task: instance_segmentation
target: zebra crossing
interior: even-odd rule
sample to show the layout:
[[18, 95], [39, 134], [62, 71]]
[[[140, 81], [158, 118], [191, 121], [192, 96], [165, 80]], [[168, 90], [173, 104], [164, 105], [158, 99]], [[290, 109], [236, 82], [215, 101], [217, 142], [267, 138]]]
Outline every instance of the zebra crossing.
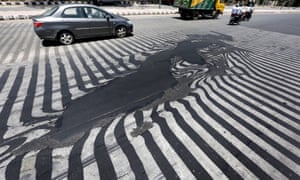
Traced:
[[[139, 34], [132, 37], [121, 39], [112, 39], [65, 46], [42, 47], [34, 42], [28, 47], [21, 43], [30, 33], [24, 36], [16, 46], [9, 49], [2, 49], [1, 55], [2, 65], [0, 69], [0, 127], [6, 130], [1, 133], [0, 158], [0, 179], [74, 179], [127, 179], [299, 179], [300, 173], [300, 93], [299, 52], [296, 48], [284, 49], [278, 54], [272, 46], [256, 46], [264, 42], [275, 41], [272, 36], [263, 34], [256, 43], [244, 43], [240, 40], [239, 48], [234, 48], [236, 42], [225, 42], [233, 45], [229, 47], [218, 47], [214, 41], [210, 47], [198, 50], [202, 55], [208, 57], [213, 65], [218, 61], [218, 66], [225, 67], [225, 71], [220, 71], [213, 66], [193, 64], [179, 57], [175, 57], [171, 61], [171, 73], [175, 79], [191, 78], [191, 92], [185, 97], [159, 104], [154, 107], [119, 115], [106, 126], [94, 128], [86, 132], [75, 144], [58, 147], [49, 147], [27, 151], [17, 154], [10, 153], [27, 143], [44, 136], [51, 131], [51, 125], [63, 111], [70, 101], [89, 93], [96, 87], [104, 86], [115, 78], [135, 72], [148, 57], [158, 52], [175, 47], [176, 43], [189, 38], [178, 32], [168, 33]], [[20, 23], [25, 33], [30, 26]], [[21, 46], [29, 49], [16, 53]], [[288, 47], [291, 42], [287, 40], [282, 43]], [[39, 41], [33, 37], [34, 41]]]

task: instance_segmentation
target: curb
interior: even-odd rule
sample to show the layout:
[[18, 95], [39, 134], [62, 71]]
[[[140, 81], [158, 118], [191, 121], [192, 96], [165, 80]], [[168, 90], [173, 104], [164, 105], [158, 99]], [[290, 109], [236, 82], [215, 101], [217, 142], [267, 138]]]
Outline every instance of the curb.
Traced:
[[[155, 12], [157, 11], [150, 12], [140, 11], [137, 12], [135, 11], [129, 11], [121, 12], [115, 11], [117, 12], [110, 11], [108, 10], [110, 13], [122, 16], [140, 15], [162, 15], [177, 14], [178, 12], [178, 10], [164, 11]], [[9, 15], [7, 16], [0, 16], [0, 21], [11, 20], [21, 20], [32, 19], [33, 16], [36, 16], [34, 15]]]
[[43, 6], [50, 5], [55, 5], [66, 4], [77, 3], [79, 4], [90, 3], [90, 1], [65, 1], [67, 2], [63, 1], [45, 1], [41, 2], [37, 1], [31, 1], [29, 2], [0, 2], [0, 6], [8, 6], [21, 5], [38, 6], [45, 5]]

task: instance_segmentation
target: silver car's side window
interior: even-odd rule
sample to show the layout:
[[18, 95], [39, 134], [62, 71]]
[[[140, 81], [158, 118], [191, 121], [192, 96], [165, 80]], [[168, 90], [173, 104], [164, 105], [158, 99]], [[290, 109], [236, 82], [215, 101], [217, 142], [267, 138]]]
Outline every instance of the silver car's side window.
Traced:
[[81, 8], [77, 7], [71, 7], [73, 8], [69, 8], [65, 9], [62, 15], [62, 17], [69, 18], [84, 18], [84, 16], [82, 12]]
[[98, 9], [89, 7], [85, 7], [87, 8], [84, 8], [84, 11], [88, 18], [99, 18], [97, 19], [101, 18], [105, 18], [106, 17], [106, 13]]

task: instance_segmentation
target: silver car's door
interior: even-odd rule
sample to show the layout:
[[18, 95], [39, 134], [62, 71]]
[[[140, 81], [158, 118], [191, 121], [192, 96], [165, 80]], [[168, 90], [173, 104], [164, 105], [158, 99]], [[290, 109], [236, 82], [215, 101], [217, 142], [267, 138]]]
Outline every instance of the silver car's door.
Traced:
[[99, 9], [91, 7], [87, 7], [83, 8], [85, 13], [89, 20], [90, 24], [90, 33], [94, 36], [101, 36], [110, 35], [112, 34], [112, 30], [111, 23], [107, 18], [107, 13]]
[[88, 19], [85, 15], [81, 7], [71, 7], [65, 9], [62, 14], [63, 22], [63, 24], [61, 28], [72, 31], [76, 38], [81, 38], [88, 37], [90, 36], [89, 23]]

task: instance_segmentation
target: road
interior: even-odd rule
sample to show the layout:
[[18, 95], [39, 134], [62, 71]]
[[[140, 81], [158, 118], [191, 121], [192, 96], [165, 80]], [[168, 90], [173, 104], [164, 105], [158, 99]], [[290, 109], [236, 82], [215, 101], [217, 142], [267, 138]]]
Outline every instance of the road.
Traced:
[[133, 36], [121, 39], [107, 38], [82, 41], [69, 46], [60, 46], [54, 43], [43, 44], [34, 33], [30, 21], [8, 21], [0, 23], [0, 75], [0, 179], [99, 179], [182, 179], [300, 179], [300, 142], [300, 84], [299, 61], [300, 53], [299, 18], [295, 15], [281, 15], [255, 15], [251, 21], [232, 26], [228, 25], [229, 17], [223, 16], [216, 20], [203, 19], [186, 21], [179, 19], [177, 15], [153, 16], [129, 16], [135, 25]]

